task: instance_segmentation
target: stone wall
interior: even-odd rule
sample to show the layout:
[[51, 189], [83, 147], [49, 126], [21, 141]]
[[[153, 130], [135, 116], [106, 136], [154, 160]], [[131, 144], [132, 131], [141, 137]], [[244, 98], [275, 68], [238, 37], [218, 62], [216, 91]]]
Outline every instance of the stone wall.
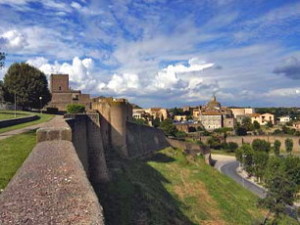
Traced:
[[127, 122], [126, 127], [127, 125], [127, 137], [126, 135], [127, 142], [128, 154], [130, 158], [143, 157], [151, 154], [156, 151], [160, 150], [169, 146], [169, 143], [168, 143], [162, 130], [155, 128], [143, 125], [136, 124], [131, 122]]
[[33, 116], [29, 116], [20, 118], [5, 120], [1, 120], [0, 123], [0, 128], [11, 126], [19, 124], [28, 122], [36, 120], [40, 118], [39, 116], [35, 115]]
[[241, 143], [250, 143], [250, 144], [256, 139], [260, 139], [265, 140], [273, 144], [275, 140], [279, 140], [281, 143], [281, 148], [284, 149], [285, 149], [285, 142], [286, 138], [289, 138], [293, 140], [293, 151], [300, 151], [300, 144], [299, 146], [300, 141], [300, 137], [290, 136], [273, 136], [275, 135], [270, 136], [264, 135], [260, 135], [262, 136], [230, 136], [226, 138], [226, 141], [229, 142], [234, 142], [238, 144], [239, 146], [243, 144]]
[[100, 128], [100, 121], [98, 113], [91, 113], [85, 114], [69, 115], [66, 121], [70, 126], [72, 130], [72, 137], [74, 146], [81, 161], [92, 183], [105, 182], [109, 180], [109, 174], [106, 163], [106, 159], [104, 149], [103, 141]]
[[39, 142], [0, 196], [0, 224], [32, 224], [36, 225], [45, 224], [92, 224], [103, 225], [104, 221], [102, 208], [92, 187], [87, 178], [86, 174], [73, 145], [71, 141], [72, 136], [70, 127], [66, 124], [62, 118], [57, 118], [49, 123], [46, 127], [37, 131], [37, 139]]
[[172, 147], [181, 149], [188, 153], [192, 154], [196, 154], [198, 153], [203, 155], [207, 164], [212, 165], [211, 155], [210, 150], [209, 148], [203, 147], [198, 144], [188, 142], [184, 141], [176, 140], [177, 139], [166, 138], [167, 141]]

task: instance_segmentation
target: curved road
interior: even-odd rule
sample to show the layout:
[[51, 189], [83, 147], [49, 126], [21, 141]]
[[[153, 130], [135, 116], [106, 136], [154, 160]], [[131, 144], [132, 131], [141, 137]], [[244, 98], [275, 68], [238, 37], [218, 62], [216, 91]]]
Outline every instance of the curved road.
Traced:
[[[216, 155], [212, 155], [213, 159], [215, 159], [216, 160], [215, 167], [217, 169], [221, 172], [234, 180], [245, 188], [249, 190], [261, 198], [264, 198], [266, 195], [265, 189], [264, 189], [249, 181], [240, 176], [237, 172], [237, 169], [239, 165], [239, 162], [235, 160], [235, 157], [227, 156]], [[293, 206], [286, 206], [286, 213], [292, 217], [298, 220], [297, 215], [297, 207]]]
[[220, 171], [226, 175], [230, 177], [245, 188], [246, 188], [261, 198], [264, 198], [266, 195], [265, 190], [262, 188], [245, 179], [239, 175], [238, 175], [237, 171], [236, 171], [239, 165], [240, 164], [236, 161], [232, 161], [225, 164], [220, 167]]

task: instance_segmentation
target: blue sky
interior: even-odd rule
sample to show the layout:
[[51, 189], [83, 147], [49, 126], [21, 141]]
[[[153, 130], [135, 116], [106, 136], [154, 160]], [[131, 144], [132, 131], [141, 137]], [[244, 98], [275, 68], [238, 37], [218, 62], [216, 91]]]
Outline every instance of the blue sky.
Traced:
[[42, 1], [28, 0], [0, 0], [0, 48], [7, 53], [6, 67], [0, 71], [0, 78], [4, 76], [6, 70], [11, 63], [24, 61], [37, 67], [48, 75], [52, 73], [69, 73], [72, 87], [81, 89], [86, 93], [105, 96], [124, 97], [135, 103], [145, 107], [154, 106], [162, 106], [166, 107], [203, 104], [215, 93], [223, 105], [250, 106], [299, 106], [300, 86], [300, 1], [296, 0], [178, 0], [84, 0], [64, 1], [46, 0]]

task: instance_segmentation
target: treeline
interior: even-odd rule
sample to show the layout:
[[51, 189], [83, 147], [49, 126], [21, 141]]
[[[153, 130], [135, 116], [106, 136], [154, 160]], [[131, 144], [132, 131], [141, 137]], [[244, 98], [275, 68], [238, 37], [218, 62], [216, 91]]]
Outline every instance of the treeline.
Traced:
[[[242, 168], [247, 172], [249, 177], [254, 176], [267, 190], [266, 198], [259, 201], [259, 205], [266, 207], [269, 211], [265, 221], [269, 220], [272, 214], [272, 224], [277, 224], [276, 221], [278, 221], [285, 212], [287, 204], [288, 205], [292, 206], [300, 189], [300, 158], [292, 155], [293, 143], [291, 139], [287, 138], [284, 143], [287, 155], [285, 156], [280, 155], [281, 142], [277, 140], [275, 141], [273, 146], [267, 141], [258, 139], [254, 140], [251, 145], [249, 144], [244, 144], [236, 150], [236, 159], [242, 164]], [[275, 154], [269, 154], [273, 152]]]
[[299, 120], [300, 118], [300, 109], [296, 107], [292, 107], [288, 108], [284, 107], [265, 107], [263, 108], [257, 108], [254, 110], [258, 113], [271, 113], [275, 115], [275, 117], [278, 117], [288, 115], [294, 120]]

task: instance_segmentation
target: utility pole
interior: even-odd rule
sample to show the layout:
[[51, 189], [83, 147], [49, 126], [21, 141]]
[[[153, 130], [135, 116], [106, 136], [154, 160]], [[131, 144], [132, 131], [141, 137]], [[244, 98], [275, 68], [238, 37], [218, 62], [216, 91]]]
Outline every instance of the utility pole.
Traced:
[[40, 103], [40, 114], [42, 114], [42, 97], [41, 96], [39, 97]]

